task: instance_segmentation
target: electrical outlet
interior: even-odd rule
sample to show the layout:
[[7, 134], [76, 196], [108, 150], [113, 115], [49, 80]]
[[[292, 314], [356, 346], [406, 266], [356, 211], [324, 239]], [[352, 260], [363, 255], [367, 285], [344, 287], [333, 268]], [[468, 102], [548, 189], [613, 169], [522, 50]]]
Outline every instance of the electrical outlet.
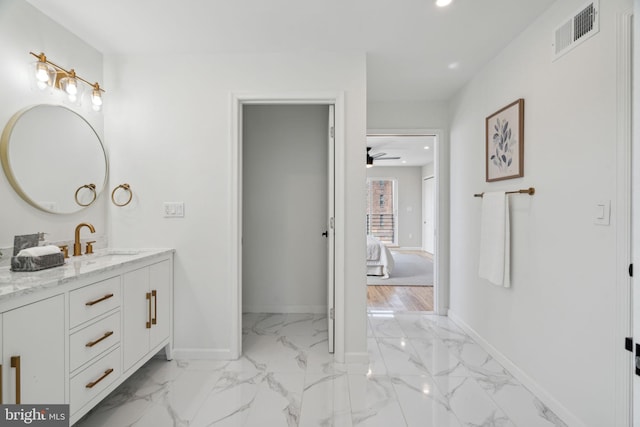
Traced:
[[163, 207], [164, 218], [180, 218], [184, 217], [184, 202], [164, 202]]

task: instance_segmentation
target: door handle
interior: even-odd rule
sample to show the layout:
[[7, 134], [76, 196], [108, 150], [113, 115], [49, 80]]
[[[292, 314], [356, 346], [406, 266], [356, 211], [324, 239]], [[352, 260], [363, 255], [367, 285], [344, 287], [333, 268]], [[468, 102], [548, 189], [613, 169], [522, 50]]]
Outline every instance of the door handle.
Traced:
[[146, 329], [150, 329], [151, 328], [152, 318], [152, 304], [151, 293], [149, 292], [147, 293], [146, 294], [146, 300], [148, 300], [148, 319], [146, 323]]
[[322, 233], [322, 237], [323, 236], [328, 238], [328, 231], [326, 231]]
[[21, 404], [21, 369], [20, 356], [12, 356], [10, 359], [11, 368], [15, 368], [16, 370], [15, 376], [16, 386], [16, 404]]
[[151, 321], [152, 326], [153, 325], [157, 324], [157, 292], [156, 290], [152, 290], [152, 297], [154, 300], [154, 312], [153, 317]]

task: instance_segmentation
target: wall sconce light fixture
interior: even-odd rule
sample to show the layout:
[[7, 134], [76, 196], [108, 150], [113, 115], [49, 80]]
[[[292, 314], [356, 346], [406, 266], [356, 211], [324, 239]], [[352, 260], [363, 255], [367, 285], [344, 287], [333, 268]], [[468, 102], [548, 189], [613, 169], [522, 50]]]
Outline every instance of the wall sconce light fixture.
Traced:
[[95, 111], [100, 111], [103, 103], [102, 95], [105, 91], [100, 86], [98, 82], [92, 83], [77, 75], [74, 69], [67, 70], [60, 66], [48, 60], [44, 53], [36, 54], [30, 51], [29, 53], [38, 59], [34, 64], [34, 72], [37, 85], [39, 89], [43, 90], [49, 87], [53, 87], [64, 91], [70, 102], [75, 103], [82, 97], [83, 90], [82, 82], [91, 88], [91, 94], [90, 96], [92, 107]]

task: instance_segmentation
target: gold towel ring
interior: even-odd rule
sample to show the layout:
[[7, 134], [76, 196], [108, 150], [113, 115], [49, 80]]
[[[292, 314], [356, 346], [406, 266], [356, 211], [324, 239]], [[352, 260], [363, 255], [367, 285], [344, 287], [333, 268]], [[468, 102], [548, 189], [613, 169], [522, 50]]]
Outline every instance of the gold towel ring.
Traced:
[[[127, 205], [131, 202], [133, 194], [130, 188], [130, 184], [124, 183], [114, 188], [111, 195], [112, 201], [116, 206], [122, 207]], [[115, 198], [115, 194], [118, 189], [119, 189], [121, 188], [129, 193], [129, 197], [127, 201], [126, 202], [121, 204], [116, 202]]]
[[[87, 184], [78, 188], [75, 193], [75, 200], [77, 204], [81, 206], [86, 207], [90, 205], [95, 201], [97, 196], [95, 184]], [[79, 193], [83, 188], [87, 188], [88, 189], [93, 193], [93, 197], [91, 201], [89, 203], [85, 204], [81, 203], [78, 199], [78, 195]]]

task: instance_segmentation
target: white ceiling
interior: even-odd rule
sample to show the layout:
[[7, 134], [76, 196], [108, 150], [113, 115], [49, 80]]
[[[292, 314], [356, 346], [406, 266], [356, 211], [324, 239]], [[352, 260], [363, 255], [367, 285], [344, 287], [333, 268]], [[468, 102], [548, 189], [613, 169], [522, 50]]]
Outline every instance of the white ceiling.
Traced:
[[[455, 0], [446, 8], [438, 8], [432, 0], [148, 0], [27, 0], [33, 5], [104, 53], [166, 53], [340, 50], [367, 51], [368, 100], [373, 101], [398, 100], [447, 100], [484, 64], [521, 32], [555, 0]], [[457, 68], [449, 68], [451, 64], [457, 64]]]
[[374, 156], [380, 153], [385, 153], [384, 157], [400, 157], [400, 159], [388, 160], [374, 159], [374, 166], [423, 166], [429, 163], [433, 162], [435, 145], [435, 136], [431, 135], [367, 135], [367, 147], [371, 147], [370, 155]]
[[[432, 0], [134, 0], [26, 0], [33, 5], [105, 54], [253, 52], [312, 51], [363, 51], [367, 53], [367, 101], [440, 101], [449, 99], [481, 67], [521, 32], [556, 0], [455, 0], [446, 8], [438, 8]], [[423, 150], [428, 141], [418, 138], [369, 138], [368, 143], [374, 153], [382, 151], [391, 156], [402, 156], [400, 161], [377, 161], [375, 165], [424, 165], [432, 160], [433, 150]]]

